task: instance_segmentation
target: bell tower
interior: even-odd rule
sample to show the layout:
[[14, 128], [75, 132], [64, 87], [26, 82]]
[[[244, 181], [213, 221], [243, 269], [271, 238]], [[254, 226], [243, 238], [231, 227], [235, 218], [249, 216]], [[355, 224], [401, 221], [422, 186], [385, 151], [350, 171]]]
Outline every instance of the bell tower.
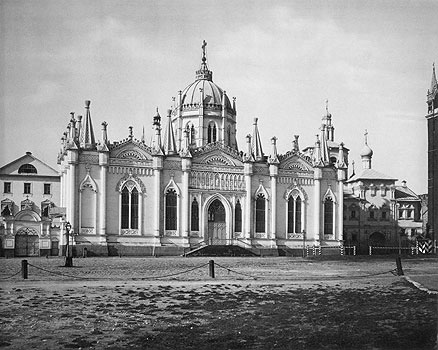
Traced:
[[428, 107], [426, 116], [428, 132], [428, 214], [427, 237], [433, 240], [436, 239], [438, 228], [438, 85], [435, 70], [435, 64], [433, 64], [432, 78], [430, 88], [427, 93], [427, 103]]

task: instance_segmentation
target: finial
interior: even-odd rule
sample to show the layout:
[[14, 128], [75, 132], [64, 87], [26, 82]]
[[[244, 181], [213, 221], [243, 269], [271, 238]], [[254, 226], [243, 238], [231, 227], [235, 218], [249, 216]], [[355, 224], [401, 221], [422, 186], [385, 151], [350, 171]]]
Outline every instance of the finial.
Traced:
[[202, 60], [204, 64], [206, 60], [206, 49], [207, 43], [204, 39], [203, 42], [202, 47], [203, 53], [203, 55]]
[[128, 127], [129, 131], [129, 138], [132, 139], [133, 137], [133, 127], [131, 126]]
[[253, 124], [256, 125], [257, 125], [258, 119], [256, 116], [253, 121]]
[[326, 104], [326, 108], [327, 116], [329, 114], [328, 109], [328, 102], [329, 102], [327, 98], [325, 102]]
[[89, 109], [91, 101], [90, 100], [86, 100], [85, 103], [85, 108], [88, 109]]
[[365, 144], [367, 144], [367, 138], [368, 132], [366, 128], [365, 130], [364, 136], [365, 138]]

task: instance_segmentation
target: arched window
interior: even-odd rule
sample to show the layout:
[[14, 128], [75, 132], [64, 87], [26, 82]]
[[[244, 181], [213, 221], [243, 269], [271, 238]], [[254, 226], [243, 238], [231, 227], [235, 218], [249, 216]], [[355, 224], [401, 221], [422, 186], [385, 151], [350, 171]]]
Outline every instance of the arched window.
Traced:
[[133, 188], [132, 192], [131, 193], [131, 228], [134, 229], [138, 229], [138, 208], [139, 198], [138, 192], [136, 188]]
[[327, 197], [324, 202], [324, 234], [329, 235], [333, 234], [333, 213], [334, 205], [332, 199], [329, 197]]
[[287, 224], [288, 233], [301, 233], [302, 231], [302, 205], [303, 203], [300, 196], [296, 196], [296, 197], [291, 195], [289, 198], [288, 203], [288, 226]]
[[193, 145], [194, 145], [196, 141], [195, 138], [195, 128], [192, 124], [190, 131], [190, 144]]
[[177, 195], [175, 190], [171, 189], [169, 189], [165, 197], [165, 213], [166, 217], [165, 224], [165, 229], [168, 230], [176, 230], [177, 228]]
[[208, 126], [208, 143], [216, 142], [217, 138], [217, 133], [216, 126], [214, 122], [210, 122]]
[[37, 169], [31, 164], [24, 164], [20, 166], [18, 172], [19, 174], [24, 173], [28, 173], [37, 174]]
[[122, 189], [121, 194], [121, 229], [139, 229], [139, 193], [136, 187], [131, 187], [131, 192], [126, 184]]
[[129, 227], [129, 191], [125, 186], [122, 191], [121, 198], [121, 228], [124, 229], [128, 229]]
[[196, 198], [194, 198], [191, 207], [191, 231], [199, 231], [199, 206], [197, 201]]
[[265, 198], [263, 194], [259, 194], [257, 197], [256, 202], [256, 232], [259, 233], [265, 232], [265, 212], [266, 202]]
[[241, 205], [239, 200], [237, 200], [235, 208], [235, 227], [234, 231], [237, 232], [242, 232], [242, 212]]

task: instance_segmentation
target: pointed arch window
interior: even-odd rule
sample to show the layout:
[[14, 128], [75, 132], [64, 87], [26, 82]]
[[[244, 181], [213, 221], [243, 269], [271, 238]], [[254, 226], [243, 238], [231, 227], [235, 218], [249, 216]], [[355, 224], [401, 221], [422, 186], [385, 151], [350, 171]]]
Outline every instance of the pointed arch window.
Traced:
[[208, 126], [208, 143], [212, 143], [217, 141], [217, 130], [216, 125], [214, 122], [210, 122]]
[[195, 128], [193, 124], [190, 129], [190, 144], [193, 145], [195, 144]]
[[166, 194], [165, 197], [165, 213], [166, 217], [165, 224], [165, 229], [168, 230], [176, 230], [177, 228], [177, 195], [175, 190], [173, 189], [169, 189]]
[[304, 203], [299, 194], [294, 194], [289, 197], [288, 202], [288, 223], [287, 225], [288, 233], [302, 233], [302, 222], [303, 218], [302, 217], [303, 209], [302, 207]]
[[197, 201], [196, 198], [194, 198], [191, 207], [191, 231], [199, 231], [199, 206]]
[[234, 231], [237, 232], [242, 232], [242, 212], [241, 205], [239, 200], [237, 200], [235, 208], [235, 227]]
[[136, 187], [132, 187], [131, 190], [127, 186], [123, 186], [121, 193], [121, 229], [138, 229], [139, 223], [139, 193]]
[[324, 234], [327, 235], [331, 235], [334, 233], [333, 226], [334, 222], [333, 218], [334, 210], [334, 205], [333, 201], [331, 197], [327, 197], [324, 202]]
[[265, 227], [266, 219], [265, 221], [266, 207], [266, 200], [264, 195], [260, 193], [257, 197], [256, 200], [256, 232], [259, 233], [264, 233], [266, 229]]

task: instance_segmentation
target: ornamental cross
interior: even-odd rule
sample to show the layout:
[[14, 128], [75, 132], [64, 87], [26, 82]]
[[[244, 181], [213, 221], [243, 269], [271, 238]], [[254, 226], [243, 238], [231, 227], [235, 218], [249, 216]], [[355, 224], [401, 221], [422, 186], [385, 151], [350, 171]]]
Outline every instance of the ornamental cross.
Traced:
[[204, 58], [206, 53], [205, 51], [207, 50], [205, 50], [207, 45], [207, 43], [204, 39], [203, 41], [202, 47], [203, 53]]

